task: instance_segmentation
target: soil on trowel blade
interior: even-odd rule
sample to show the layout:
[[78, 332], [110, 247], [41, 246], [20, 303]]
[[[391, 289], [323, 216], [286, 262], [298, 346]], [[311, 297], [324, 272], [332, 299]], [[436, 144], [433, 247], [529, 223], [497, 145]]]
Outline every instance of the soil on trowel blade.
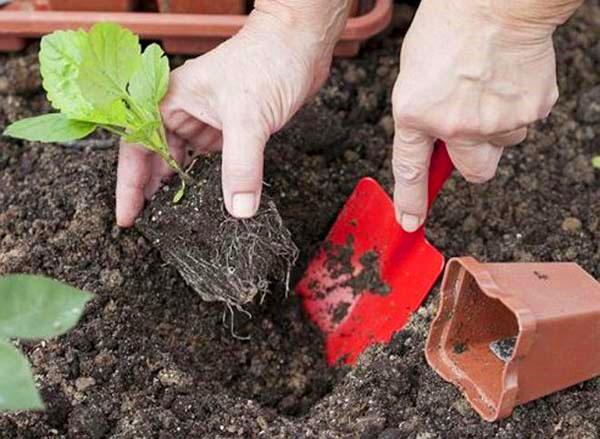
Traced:
[[[358, 261], [360, 265], [357, 268], [353, 262], [355, 252], [354, 247], [354, 235], [349, 235], [343, 245], [338, 245], [328, 241], [324, 245], [324, 251], [326, 259], [325, 266], [332, 280], [337, 285], [333, 288], [350, 288], [355, 297], [367, 292], [384, 296], [391, 292], [389, 285], [382, 280], [380, 274], [380, 257], [376, 248], [368, 251], [361, 255]], [[328, 290], [317, 293], [324, 298], [330, 291]]]

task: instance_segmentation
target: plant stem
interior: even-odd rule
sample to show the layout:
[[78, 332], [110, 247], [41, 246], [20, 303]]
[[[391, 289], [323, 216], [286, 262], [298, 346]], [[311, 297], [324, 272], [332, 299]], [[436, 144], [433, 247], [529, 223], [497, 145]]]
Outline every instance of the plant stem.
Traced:
[[121, 131], [108, 125], [101, 125], [101, 127], [112, 133], [117, 135], [121, 137], [125, 137], [127, 135], [125, 131]]
[[[161, 119], [159, 127], [144, 146], [161, 156], [165, 161], [180, 177], [187, 185], [192, 185], [196, 182], [183, 170], [177, 162], [170, 154], [164, 126]], [[123, 98], [133, 113], [140, 123], [148, 122], [153, 119], [153, 115], [149, 114], [142, 108], [124, 91]], [[107, 126], [106, 129], [123, 137], [127, 134]], [[160, 120], [160, 111], [156, 107], [156, 113]], [[143, 144], [146, 142], [140, 142]]]
[[164, 129], [162, 123], [160, 127], [155, 134], [155, 137], [158, 137], [158, 145], [153, 141], [153, 147], [160, 151], [159, 153], [163, 159], [180, 177], [186, 184], [191, 185], [195, 183], [193, 179], [185, 172], [177, 162], [170, 154], [164, 133]]

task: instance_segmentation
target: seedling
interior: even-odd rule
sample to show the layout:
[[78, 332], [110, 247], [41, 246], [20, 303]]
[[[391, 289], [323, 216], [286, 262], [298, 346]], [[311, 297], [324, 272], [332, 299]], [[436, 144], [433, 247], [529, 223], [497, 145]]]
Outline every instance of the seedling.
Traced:
[[168, 59], [159, 45], [151, 44], [142, 52], [138, 36], [117, 24], [101, 23], [93, 26], [89, 32], [81, 30], [57, 31], [42, 38], [39, 57], [43, 86], [52, 105], [58, 112], [21, 120], [11, 125], [4, 131], [4, 135], [29, 141], [52, 142], [66, 142], [81, 139], [88, 136], [98, 128], [103, 128], [118, 135], [129, 143], [136, 143], [161, 156], [170, 167], [181, 176], [182, 186], [174, 201], [180, 199], [190, 178], [169, 153], [165, 130], [158, 106], [168, 90], [170, 68]]
[[0, 411], [39, 410], [45, 408], [36, 387], [29, 364], [25, 356], [19, 352], [9, 340], [14, 338], [32, 340], [54, 337], [65, 333], [77, 323], [91, 295], [60, 282], [40, 276], [26, 275], [10, 275], [0, 278]]

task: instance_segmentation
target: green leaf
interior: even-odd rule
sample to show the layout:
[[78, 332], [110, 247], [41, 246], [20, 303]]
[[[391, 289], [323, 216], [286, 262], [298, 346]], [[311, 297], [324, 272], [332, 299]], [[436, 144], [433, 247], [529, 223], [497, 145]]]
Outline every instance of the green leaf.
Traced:
[[60, 335], [72, 328], [78, 321], [83, 311], [85, 304], [91, 299], [91, 295], [61, 282], [40, 276], [30, 275], [8, 275], [0, 278], [0, 337], [9, 338], [20, 338], [31, 339], [52, 337]]
[[168, 90], [170, 69], [168, 60], [160, 46], [156, 44], [152, 44], [147, 47], [142, 55], [142, 62], [141, 66], [135, 73], [131, 79], [129, 86], [129, 92], [134, 99], [147, 110], [150, 114], [154, 114], [160, 103]]
[[12, 124], [5, 130], [3, 134], [11, 137], [30, 141], [51, 142], [64, 142], [81, 139], [92, 133], [96, 128], [96, 124], [89, 122], [77, 121], [68, 119], [65, 115], [58, 113], [52, 113], [36, 117], [25, 119]]
[[116, 24], [110, 23], [101, 23], [93, 26], [88, 35], [89, 44], [83, 46], [82, 59], [78, 79], [79, 86], [85, 99], [97, 107], [105, 107], [112, 104], [116, 100], [127, 96], [126, 89], [128, 83], [141, 64], [141, 50], [138, 37], [128, 30]]
[[600, 156], [597, 156], [592, 159], [592, 166], [597, 169], [600, 169]]
[[185, 194], [186, 186], [185, 182], [182, 178], [180, 187], [179, 189], [175, 195], [173, 199], [173, 203], [175, 204], [179, 203]]
[[85, 99], [78, 84], [78, 80], [84, 49], [90, 45], [87, 32], [80, 31], [57, 31], [42, 38], [39, 57], [41, 74], [43, 78], [43, 85], [49, 100], [55, 109], [59, 110], [72, 119], [93, 122], [100, 124], [109, 124], [123, 126], [126, 121], [126, 108], [123, 102], [119, 100], [112, 102], [104, 108], [96, 108]]
[[43, 78], [43, 85], [47, 93], [47, 96], [53, 107], [66, 113], [86, 114], [92, 111], [92, 106], [83, 98], [77, 82], [83, 47], [88, 44], [88, 36], [83, 30], [73, 31], [58, 31], [43, 37], [41, 41], [41, 49], [39, 54], [41, 74]]
[[152, 138], [156, 131], [160, 126], [162, 122], [155, 120], [147, 123], [131, 132], [124, 138], [127, 143], [135, 143], [142, 144], [146, 145], [148, 149], [155, 150], [149, 144]]
[[44, 405], [37, 390], [28, 361], [16, 348], [6, 341], [0, 340], [0, 411], [39, 410], [44, 409]]

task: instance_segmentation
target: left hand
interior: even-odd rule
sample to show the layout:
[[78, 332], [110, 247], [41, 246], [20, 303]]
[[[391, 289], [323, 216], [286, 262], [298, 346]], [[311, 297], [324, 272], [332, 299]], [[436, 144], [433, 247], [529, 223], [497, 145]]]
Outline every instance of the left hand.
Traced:
[[[169, 91], [161, 106], [171, 155], [184, 166], [186, 146], [196, 153], [223, 151], [222, 179], [224, 202], [227, 209], [234, 217], [247, 218], [255, 214], [260, 203], [263, 180], [263, 152], [269, 137], [289, 120], [311, 94], [315, 94], [328, 76], [334, 47], [346, 21], [350, 0], [297, 0], [282, 2], [270, 0], [257, 0], [253, 11], [243, 29], [236, 35], [209, 53], [187, 62], [172, 73]], [[161, 158], [133, 145], [123, 144], [120, 149], [117, 184], [117, 223], [123, 227], [132, 226], [143, 207], [145, 198], [149, 198], [173, 172]]]

